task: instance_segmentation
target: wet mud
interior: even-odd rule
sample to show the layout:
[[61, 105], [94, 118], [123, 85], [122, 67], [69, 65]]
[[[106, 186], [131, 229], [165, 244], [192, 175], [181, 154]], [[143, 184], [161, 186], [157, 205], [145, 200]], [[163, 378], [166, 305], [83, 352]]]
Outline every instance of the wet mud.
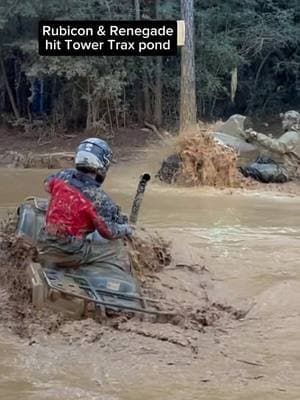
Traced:
[[[7, 302], [9, 289], [6, 285], [1, 291], [0, 358], [0, 397], [5, 399], [52, 400], [97, 399], [103, 400], [172, 399], [238, 400], [245, 399], [271, 400], [298, 399], [300, 394], [299, 353], [300, 299], [299, 248], [300, 228], [298, 186], [294, 182], [290, 193], [269, 188], [248, 190], [230, 188], [223, 190], [202, 187], [184, 188], [164, 185], [151, 181], [142, 207], [140, 224], [150, 232], [156, 231], [172, 247], [155, 259], [167, 261], [163, 269], [158, 262], [153, 271], [142, 268], [143, 287], [165, 307], [177, 311], [180, 318], [165, 321], [121, 316], [101, 323], [91, 319], [79, 321], [65, 320], [59, 315], [30, 313], [30, 306], [25, 303], [22, 312], [11, 318]], [[123, 211], [129, 210], [139, 175], [144, 172], [156, 172], [161, 158], [156, 147], [148, 151], [149, 157], [131, 164], [113, 167], [105, 188], [123, 207]], [[4, 215], [29, 195], [44, 195], [42, 182], [47, 170], [1, 170], [0, 203], [0, 214]], [[6, 264], [8, 275], [10, 263], [3, 263], [7, 253], [1, 252], [1, 265]], [[31, 328], [23, 330], [26, 314]], [[170, 252], [172, 259], [168, 264]]]
[[[243, 318], [247, 313], [226, 304], [217, 303], [211, 294], [212, 286], [212, 279], [206, 267], [199, 264], [177, 263], [172, 253], [172, 244], [157, 233], [144, 230], [137, 231], [131, 240], [127, 242], [128, 250], [132, 263], [134, 276], [140, 281], [143, 295], [148, 298], [154, 299], [156, 311], [164, 313], [153, 316], [143, 316], [142, 321], [140, 316], [125, 315], [111, 316], [102, 320], [98, 315], [96, 326], [92, 320], [82, 322], [82, 331], [77, 333], [84, 339], [88, 323], [89, 341], [95, 341], [102, 338], [98, 330], [104, 327], [123, 332], [127, 332], [191, 348], [197, 353], [197, 343], [199, 334], [205, 333], [205, 328], [220, 324], [222, 320]], [[72, 320], [65, 315], [48, 310], [37, 310], [31, 303], [31, 289], [29, 279], [26, 271], [30, 262], [37, 259], [37, 250], [21, 238], [12, 234], [14, 216], [3, 224], [0, 246], [0, 315], [2, 323], [15, 334], [33, 341], [39, 340], [41, 334], [49, 335], [62, 332], [62, 339], [66, 338], [67, 326], [71, 326], [72, 333]], [[77, 338], [70, 333], [68, 337], [68, 341], [74, 342]], [[76, 326], [78, 332], [80, 325], [77, 321]], [[91, 333], [96, 329], [97, 333]]]
[[204, 124], [199, 124], [195, 129], [186, 133], [184, 137], [179, 137], [174, 147], [175, 153], [164, 160], [162, 166], [158, 172], [158, 177], [163, 181], [169, 183], [176, 183], [180, 185], [195, 186], [232, 187], [241, 187], [249, 181], [238, 172], [238, 158], [237, 153], [228, 147], [220, 144], [215, 141], [214, 136], [213, 126]]

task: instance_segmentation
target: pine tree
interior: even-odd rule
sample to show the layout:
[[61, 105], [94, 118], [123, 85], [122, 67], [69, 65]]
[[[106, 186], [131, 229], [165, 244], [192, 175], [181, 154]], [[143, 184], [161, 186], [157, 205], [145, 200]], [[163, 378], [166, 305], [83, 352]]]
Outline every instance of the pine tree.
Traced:
[[180, 105], [180, 130], [181, 134], [185, 134], [188, 130], [196, 125], [197, 119], [196, 95], [195, 74], [195, 62], [194, 39], [194, 5], [193, 0], [181, 0], [182, 14], [185, 24], [186, 37], [185, 40], [185, 45], [182, 49], [181, 62], [181, 82]]

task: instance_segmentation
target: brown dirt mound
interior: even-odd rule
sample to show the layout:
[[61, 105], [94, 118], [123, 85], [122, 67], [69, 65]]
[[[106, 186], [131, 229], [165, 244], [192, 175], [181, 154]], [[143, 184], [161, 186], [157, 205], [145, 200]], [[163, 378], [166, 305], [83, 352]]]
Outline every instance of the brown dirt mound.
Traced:
[[237, 159], [237, 154], [230, 148], [220, 145], [214, 140], [212, 127], [209, 125], [202, 124], [178, 140], [177, 149], [183, 163], [181, 174], [178, 178], [178, 183], [192, 185], [203, 185], [219, 187], [241, 187], [246, 179], [238, 172]]

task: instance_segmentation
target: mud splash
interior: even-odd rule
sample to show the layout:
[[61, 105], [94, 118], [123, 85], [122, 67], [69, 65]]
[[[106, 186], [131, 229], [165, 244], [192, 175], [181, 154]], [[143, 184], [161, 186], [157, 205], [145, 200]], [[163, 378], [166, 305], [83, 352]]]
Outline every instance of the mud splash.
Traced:
[[213, 135], [213, 129], [210, 125], [201, 124], [193, 131], [189, 132], [184, 137], [180, 138], [177, 145], [178, 153], [182, 161], [182, 173], [176, 180], [181, 184], [185, 183], [189, 185], [203, 185], [219, 187], [241, 187], [245, 180], [238, 171], [237, 160], [237, 154], [231, 149], [221, 145], [216, 142]]
[[44, 332], [49, 333], [54, 332], [64, 319], [62, 315], [55, 315], [47, 310], [39, 311], [35, 310], [31, 303], [31, 288], [28, 276], [26, 270], [30, 261], [35, 259], [37, 255], [36, 249], [30, 245], [21, 238], [17, 238], [14, 234], [0, 233], [0, 255], [1, 259], [0, 264], [0, 316], [3, 325], [7, 327], [14, 333], [21, 337], [30, 338]]
[[[235, 192], [249, 194], [254, 191], [262, 193], [268, 193], [272, 192], [277, 195], [283, 195], [294, 196], [300, 194], [300, 180], [289, 181], [284, 183], [263, 183], [241, 174], [239, 170], [240, 161], [238, 155], [234, 150], [215, 141], [213, 135], [214, 127], [208, 124], [201, 124], [187, 136], [170, 141], [169, 146], [169, 151], [165, 151], [162, 162], [156, 176], [161, 181], [179, 187], [194, 187], [198, 189], [201, 187], [211, 190], [211, 188], [224, 191], [231, 194]], [[248, 159], [246, 164], [255, 160], [253, 159]], [[170, 156], [170, 151], [173, 152]]]
[[[31, 289], [26, 270], [30, 261], [37, 258], [36, 249], [12, 233], [13, 220], [9, 219], [3, 226], [0, 238], [0, 315], [2, 323], [19, 336], [35, 341], [43, 334], [51, 335], [55, 333], [70, 342], [78, 340], [92, 342], [101, 338], [103, 330], [110, 329], [139, 335], [191, 348], [197, 353], [198, 335], [204, 333], [206, 327], [213, 326], [221, 320], [241, 318], [246, 314], [230, 306], [218, 303], [209, 297], [209, 287], [212, 281], [208, 271], [205, 267], [196, 264], [192, 265], [176, 262], [172, 255], [171, 243], [158, 234], [144, 230], [140, 231], [127, 243], [130, 256], [133, 262], [134, 274], [141, 282], [143, 294], [156, 300], [156, 307], [158, 311], [168, 312], [168, 315], [146, 316], [141, 322], [140, 318], [127, 315], [121, 315], [95, 321], [90, 319], [79, 321], [74, 321], [65, 315], [48, 310], [36, 310], [31, 303]], [[180, 283], [191, 281], [188, 288]]]
[[125, 244], [127, 245], [128, 251], [135, 276], [141, 281], [144, 282], [151, 274], [162, 271], [166, 267], [172, 263], [172, 257], [170, 248], [172, 244], [156, 232], [152, 233], [144, 229], [139, 229], [138, 233], [132, 236], [131, 238], [126, 240]]
[[227, 146], [221, 144], [216, 141], [214, 135], [214, 126], [208, 124], [200, 123], [192, 130], [186, 132], [184, 136], [178, 138], [173, 147], [174, 154], [168, 157], [163, 163], [157, 175], [163, 182], [185, 186], [211, 186], [219, 188], [242, 188], [248, 186], [251, 181], [247, 179], [239, 172], [238, 165], [238, 155], [234, 150]]

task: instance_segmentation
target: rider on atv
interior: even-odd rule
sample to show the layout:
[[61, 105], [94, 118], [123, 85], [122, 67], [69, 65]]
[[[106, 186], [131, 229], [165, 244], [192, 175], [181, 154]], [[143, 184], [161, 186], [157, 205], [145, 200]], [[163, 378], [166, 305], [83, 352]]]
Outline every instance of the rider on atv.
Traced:
[[[120, 213], [120, 207], [114, 203], [110, 197], [101, 188], [112, 160], [112, 151], [106, 142], [97, 138], [89, 138], [80, 143], [75, 158], [75, 169], [66, 169], [48, 177], [45, 182], [45, 186], [51, 197], [46, 216], [46, 222], [38, 242], [38, 248], [41, 261], [50, 262], [63, 267], [96, 266], [107, 267], [112, 265], [126, 270], [130, 267], [127, 253], [121, 240], [117, 240], [132, 235], [132, 229], [126, 216]], [[88, 235], [96, 231], [105, 239], [97, 244], [92, 245]]]

